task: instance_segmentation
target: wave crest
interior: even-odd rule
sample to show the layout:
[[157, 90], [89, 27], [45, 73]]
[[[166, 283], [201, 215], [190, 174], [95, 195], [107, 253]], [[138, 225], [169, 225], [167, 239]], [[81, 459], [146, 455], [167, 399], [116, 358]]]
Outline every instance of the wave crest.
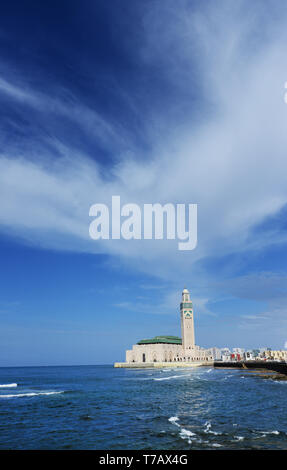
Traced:
[[61, 394], [65, 392], [63, 391], [49, 391], [45, 392], [29, 392], [25, 393], [13, 394], [0, 395], [0, 398], [11, 398], [28, 397], [32, 397], [42, 395], [50, 395]]
[[16, 383], [11, 383], [9, 384], [0, 384], [0, 388], [13, 388], [18, 386], [18, 384]]

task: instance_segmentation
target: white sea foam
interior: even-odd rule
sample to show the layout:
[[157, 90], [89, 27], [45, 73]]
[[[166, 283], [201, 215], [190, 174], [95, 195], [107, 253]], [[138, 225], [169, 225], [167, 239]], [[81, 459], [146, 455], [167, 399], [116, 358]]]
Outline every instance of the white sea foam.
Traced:
[[193, 436], [196, 436], [196, 434], [184, 428], [178, 423], [179, 419], [177, 416], [174, 416], [169, 418], [169, 421], [173, 424], [180, 428], [179, 435], [182, 439], [188, 440], [188, 443], [191, 444], [191, 443], [194, 438]]
[[245, 439], [244, 438], [243, 436], [234, 436], [237, 441], [241, 441]]
[[17, 383], [12, 383], [8, 384], [0, 384], [0, 388], [10, 388], [17, 387]]
[[176, 375], [172, 376], [158, 378], [154, 378], [153, 380], [158, 381], [168, 380], [177, 378], [186, 377], [186, 375]]
[[172, 416], [174, 417], [170, 417], [169, 420], [170, 422], [178, 426], [180, 425], [176, 422], [180, 420], [179, 419], [177, 416]]
[[211, 424], [208, 420], [205, 424], [206, 429], [205, 427], [204, 432], [207, 433], [215, 435], [221, 435], [222, 433], [211, 430]]
[[270, 434], [279, 435], [279, 431], [275, 430], [273, 431], [257, 431], [260, 433], [266, 435], [266, 434]]
[[207, 373], [213, 372], [211, 371], [214, 369], [211, 369], [207, 370]]
[[180, 432], [181, 437], [186, 438], [184, 437], [189, 438], [196, 435], [195, 434], [195, 433], [192, 432], [184, 428], [182, 428]]
[[52, 395], [65, 393], [62, 391], [48, 391], [46, 392], [29, 392], [25, 393], [13, 394], [0, 395], [0, 398], [13, 398], [26, 397], [30, 397], [42, 395]]
[[212, 446], [215, 447], [222, 447], [222, 445], [217, 443], [213, 443]]
[[189, 444], [191, 444], [193, 439], [195, 439], [192, 437], [196, 435], [190, 431], [183, 428], [182, 427], [179, 435], [182, 439], [187, 440]]

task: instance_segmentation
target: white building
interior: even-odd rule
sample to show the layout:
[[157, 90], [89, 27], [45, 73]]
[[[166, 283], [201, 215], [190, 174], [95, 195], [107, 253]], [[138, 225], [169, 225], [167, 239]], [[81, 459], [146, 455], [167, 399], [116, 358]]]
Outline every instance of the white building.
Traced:
[[225, 347], [223, 348], [221, 348], [221, 352], [222, 356], [227, 356], [231, 354], [231, 352], [229, 348]]
[[287, 350], [273, 350], [267, 349], [269, 350], [264, 351], [264, 355], [268, 361], [269, 360], [286, 361], [287, 361]]
[[222, 360], [222, 354], [221, 349], [216, 347], [212, 347], [211, 349], [210, 347], [210, 351], [214, 361]]
[[255, 360], [255, 356], [254, 355], [253, 350], [247, 350], [244, 355], [245, 360]]
[[235, 354], [239, 354], [242, 358], [245, 352], [245, 349], [244, 348], [240, 348], [236, 347], [238, 348], [233, 348], [233, 353]]
[[207, 350], [195, 345], [194, 316], [193, 306], [190, 297], [189, 291], [185, 288], [182, 293], [182, 299], [180, 305], [181, 326], [182, 338], [174, 336], [157, 336], [151, 339], [144, 339], [140, 341], [129, 350], [126, 351], [126, 363], [116, 363], [115, 366], [120, 367], [126, 364], [135, 364], [162, 363], [172, 363], [179, 362], [183, 363], [202, 362], [211, 362], [213, 358], [211, 350]]

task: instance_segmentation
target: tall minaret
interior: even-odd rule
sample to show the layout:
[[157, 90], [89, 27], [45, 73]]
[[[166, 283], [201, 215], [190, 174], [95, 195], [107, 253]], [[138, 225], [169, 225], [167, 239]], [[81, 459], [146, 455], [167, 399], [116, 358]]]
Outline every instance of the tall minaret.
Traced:
[[188, 290], [185, 287], [182, 293], [182, 300], [180, 305], [181, 319], [182, 343], [184, 351], [186, 350], [193, 349], [195, 345], [194, 330], [194, 323], [192, 303], [190, 299], [190, 295]]

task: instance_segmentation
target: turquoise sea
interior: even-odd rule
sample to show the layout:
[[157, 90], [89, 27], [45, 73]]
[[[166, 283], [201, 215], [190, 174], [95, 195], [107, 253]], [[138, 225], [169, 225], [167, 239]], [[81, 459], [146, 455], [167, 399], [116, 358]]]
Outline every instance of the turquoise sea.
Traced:
[[203, 368], [147, 370], [115, 369], [111, 366], [73, 366], [67, 367], [44, 367], [0, 368], [0, 449], [9, 449], [176, 449], [287, 449], [287, 382], [268, 380], [249, 372], [237, 370]]

